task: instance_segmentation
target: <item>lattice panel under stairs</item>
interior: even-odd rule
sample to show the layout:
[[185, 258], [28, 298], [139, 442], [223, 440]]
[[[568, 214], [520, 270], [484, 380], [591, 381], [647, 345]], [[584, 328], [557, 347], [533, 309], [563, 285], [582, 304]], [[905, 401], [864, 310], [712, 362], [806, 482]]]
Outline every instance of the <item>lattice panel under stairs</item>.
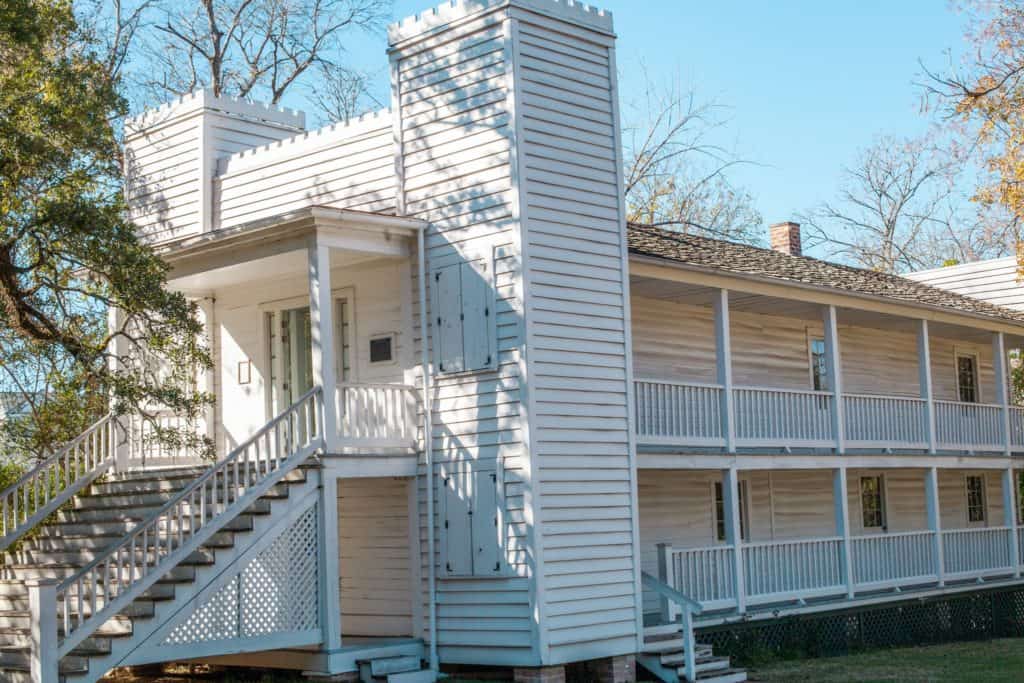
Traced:
[[244, 639], [260, 636], [308, 631], [318, 627], [319, 584], [317, 542], [318, 538], [317, 505], [306, 511], [269, 546], [263, 550], [242, 570], [170, 633], [162, 645], [182, 645]]

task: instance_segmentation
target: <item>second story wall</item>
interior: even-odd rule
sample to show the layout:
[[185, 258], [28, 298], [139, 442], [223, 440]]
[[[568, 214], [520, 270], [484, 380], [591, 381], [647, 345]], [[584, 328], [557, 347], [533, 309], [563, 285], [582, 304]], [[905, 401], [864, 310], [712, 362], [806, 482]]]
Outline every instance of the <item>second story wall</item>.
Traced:
[[941, 288], [1016, 310], [1024, 310], [1024, 284], [1020, 283], [1019, 268], [1016, 257], [992, 259], [906, 274], [908, 278]]

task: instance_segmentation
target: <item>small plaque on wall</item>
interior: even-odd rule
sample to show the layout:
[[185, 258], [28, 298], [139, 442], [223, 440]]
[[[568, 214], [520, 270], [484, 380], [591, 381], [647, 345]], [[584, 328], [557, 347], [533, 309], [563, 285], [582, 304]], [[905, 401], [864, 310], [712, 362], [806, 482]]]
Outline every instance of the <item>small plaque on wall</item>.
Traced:
[[251, 360], [245, 360], [243, 361], [239, 361], [237, 365], [237, 380], [239, 385], [245, 385], [250, 384], [252, 380], [251, 371]]

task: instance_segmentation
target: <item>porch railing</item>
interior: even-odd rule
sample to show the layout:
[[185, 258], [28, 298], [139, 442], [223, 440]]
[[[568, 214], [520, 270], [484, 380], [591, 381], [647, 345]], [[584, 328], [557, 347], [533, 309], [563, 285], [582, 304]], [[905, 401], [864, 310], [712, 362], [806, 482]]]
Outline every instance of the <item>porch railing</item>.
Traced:
[[761, 543], [742, 544], [747, 598], [749, 602], [768, 602], [778, 599], [804, 598], [845, 592], [846, 588], [843, 576], [842, 549], [843, 539], [839, 537], [830, 537]]
[[[737, 569], [734, 561], [736, 549], [731, 545], [690, 548], [674, 548], [666, 544], [658, 544], [659, 575], [664, 576], [673, 588], [697, 601], [705, 611], [745, 609], [742, 605], [761, 605], [817, 598], [841, 600], [856, 599], [858, 591], [874, 595], [877, 590], [908, 588], [948, 581], [961, 581], [1008, 575], [1024, 567], [1024, 528], [995, 527], [945, 530], [941, 532], [942, 563], [937, 552], [936, 533], [928, 530], [850, 537], [848, 547], [842, 536], [747, 543], [740, 543], [742, 561]], [[1018, 533], [1018, 557], [1012, 557], [1012, 533]], [[850, 576], [846, 574], [845, 551], [850, 553]], [[738, 599], [737, 587], [742, 587], [743, 600]]]
[[834, 438], [831, 415], [832, 405], [832, 396], [825, 392], [755, 388], [736, 388], [733, 393], [736, 426], [735, 431], [737, 442], [749, 442], [753, 444], [765, 441], [810, 445], [830, 445]]
[[902, 533], [889, 533], [851, 538], [851, 557], [854, 582], [859, 589], [877, 589], [900, 586], [913, 581], [938, 581], [938, 573], [935, 549], [935, 533], [930, 531], [917, 531]]
[[411, 386], [395, 384], [350, 384], [340, 384], [337, 388], [335, 407], [337, 414], [339, 445], [343, 448], [377, 447], [406, 448], [415, 447], [418, 433], [418, 414], [419, 406], [417, 389]]
[[1010, 535], [1013, 531], [1005, 526], [991, 528], [961, 529], [943, 531], [943, 544], [944, 566], [947, 576], [978, 576], [1012, 568], [1014, 563], [1010, 556]]
[[[834, 396], [827, 392], [751, 387], [733, 387], [733, 429], [737, 445], [745, 447], [836, 447]], [[637, 436], [640, 442], [653, 445], [723, 446], [727, 415], [723, 414], [722, 385], [640, 379], [635, 383]], [[842, 413], [846, 447], [851, 448], [873, 448], [924, 449], [930, 446], [928, 402], [919, 398], [844, 393]], [[1004, 451], [1006, 442], [1001, 405], [934, 401], [935, 443], [940, 449], [964, 451]], [[1024, 450], [1024, 408], [1010, 408], [1010, 442], [1018, 450]]]

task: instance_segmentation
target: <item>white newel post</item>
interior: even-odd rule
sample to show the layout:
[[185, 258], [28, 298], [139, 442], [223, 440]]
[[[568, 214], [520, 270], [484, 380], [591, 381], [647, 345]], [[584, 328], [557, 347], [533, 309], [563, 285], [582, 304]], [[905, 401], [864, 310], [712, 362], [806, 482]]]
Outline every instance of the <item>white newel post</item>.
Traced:
[[920, 394], [925, 403], [925, 425], [929, 453], [936, 453], [936, 428], [932, 378], [931, 373], [930, 340], [928, 320], [918, 320], [917, 338]]
[[937, 475], [937, 468], [931, 466], [925, 473], [926, 514], [929, 528], [933, 535], [933, 544], [935, 556], [935, 567], [939, 585], [945, 585], [944, 556], [938, 482]]
[[1001, 408], [1002, 417], [1001, 421], [1004, 441], [1004, 452], [1008, 457], [1011, 453], [1010, 407], [1008, 383], [1007, 359], [1004, 334], [1000, 332], [992, 333], [993, 369], [996, 388], [996, 399]]
[[322, 387], [323, 415], [323, 436], [328, 452], [334, 452], [339, 440], [337, 419], [338, 415], [335, 360], [333, 309], [330, 269], [330, 249], [314, 239], [308, 247], [310, 305], [313, 384]]
[[[674, 589], [677, 589], [674, 569], [674, 563], [672, 559], [672, 547], [670, 544], [660, 543], [657, 544], [658, 562], [658, 579], [664, 584]], [[662, 621], [666, 623], [675, 621], [675, 618], [678, 606], [664, 597], [660, 597], [660, 609]]]
[[722, 471], [722, 478], [723, 504], [725, 516], [726, 541], [733, 547], [734, 561], [735, 593], [738, 613], [743, 614], [746, 610], [745, 583], [740, 512], [738, 496], [739, 480], [737, 468], [730, 468]]
[[836, 534], [843, 539], [841, 564], [843, 575], [847, 588], [847, 597], [852, 600], [855, 595], [855, 579], [852, 568], [851, 540], [849, 516], [848, 493], [848, 484], [845, 468], [835, 468], [833, 472], [833, 488]]
[[722, 388], [721, 408], [722, 434], [725, 440], [727, 452], [736, 452], [733, 384], [729, 304], [729, 290], [721, 289], [715, 293], [713, 306], [715, 330], [717, 382]]
[[1014, 576], [1018, 578], [1021, 574], [1021, 567], [1019, 541], [1017, 527], [1016, 487], [1015, 474], [1012, 467], [1008, 467], [1002, 473], [1002, 486], [1004, 517], [1004, 524], [1010, 531], [1009, 548], [1011, 564], [1014, 568]]
[[29, 593], [29, 607], [31, 623], [30, 644], [30, 672], [32, 683], [57, 683], [59, 674], [57, 611], [57, 599], [56, 588], [59, 581], [52, 579], [30, 579], [25, 582]]
[[824, 336], [828, 376], [830, 380], [833, 397], [832, 416], [833, 433], [836, 445], [836, 453], [841, 454], [845, 453], [845, 428], [843, 404], [843, 385], [841, 357], [836, 308], [831, 304], [824, 308], [823, 316]]
[[[116, 421], [110, 432], [112, 441], [111, 448], [114, 455], [114, 470], [118, 473], [127, 471], [130, 465], [131, 448], [130, 435], [124, 427], [130, 425], [130, 420], [126, 417]], [[121, 336], [116, 336], [110, 342], [110, 349], [111, 356], [108, 360], [108, 366], [111, 371], [116, 371], [121, 358], [127, 353], [127, 341]], [[112, 334], [119, 330], [122, 324], [123, 317], [119, 309], [111, 306], [108, 310], [108, 332]], [[113, 397], [109, 407], [113, 408]]]

